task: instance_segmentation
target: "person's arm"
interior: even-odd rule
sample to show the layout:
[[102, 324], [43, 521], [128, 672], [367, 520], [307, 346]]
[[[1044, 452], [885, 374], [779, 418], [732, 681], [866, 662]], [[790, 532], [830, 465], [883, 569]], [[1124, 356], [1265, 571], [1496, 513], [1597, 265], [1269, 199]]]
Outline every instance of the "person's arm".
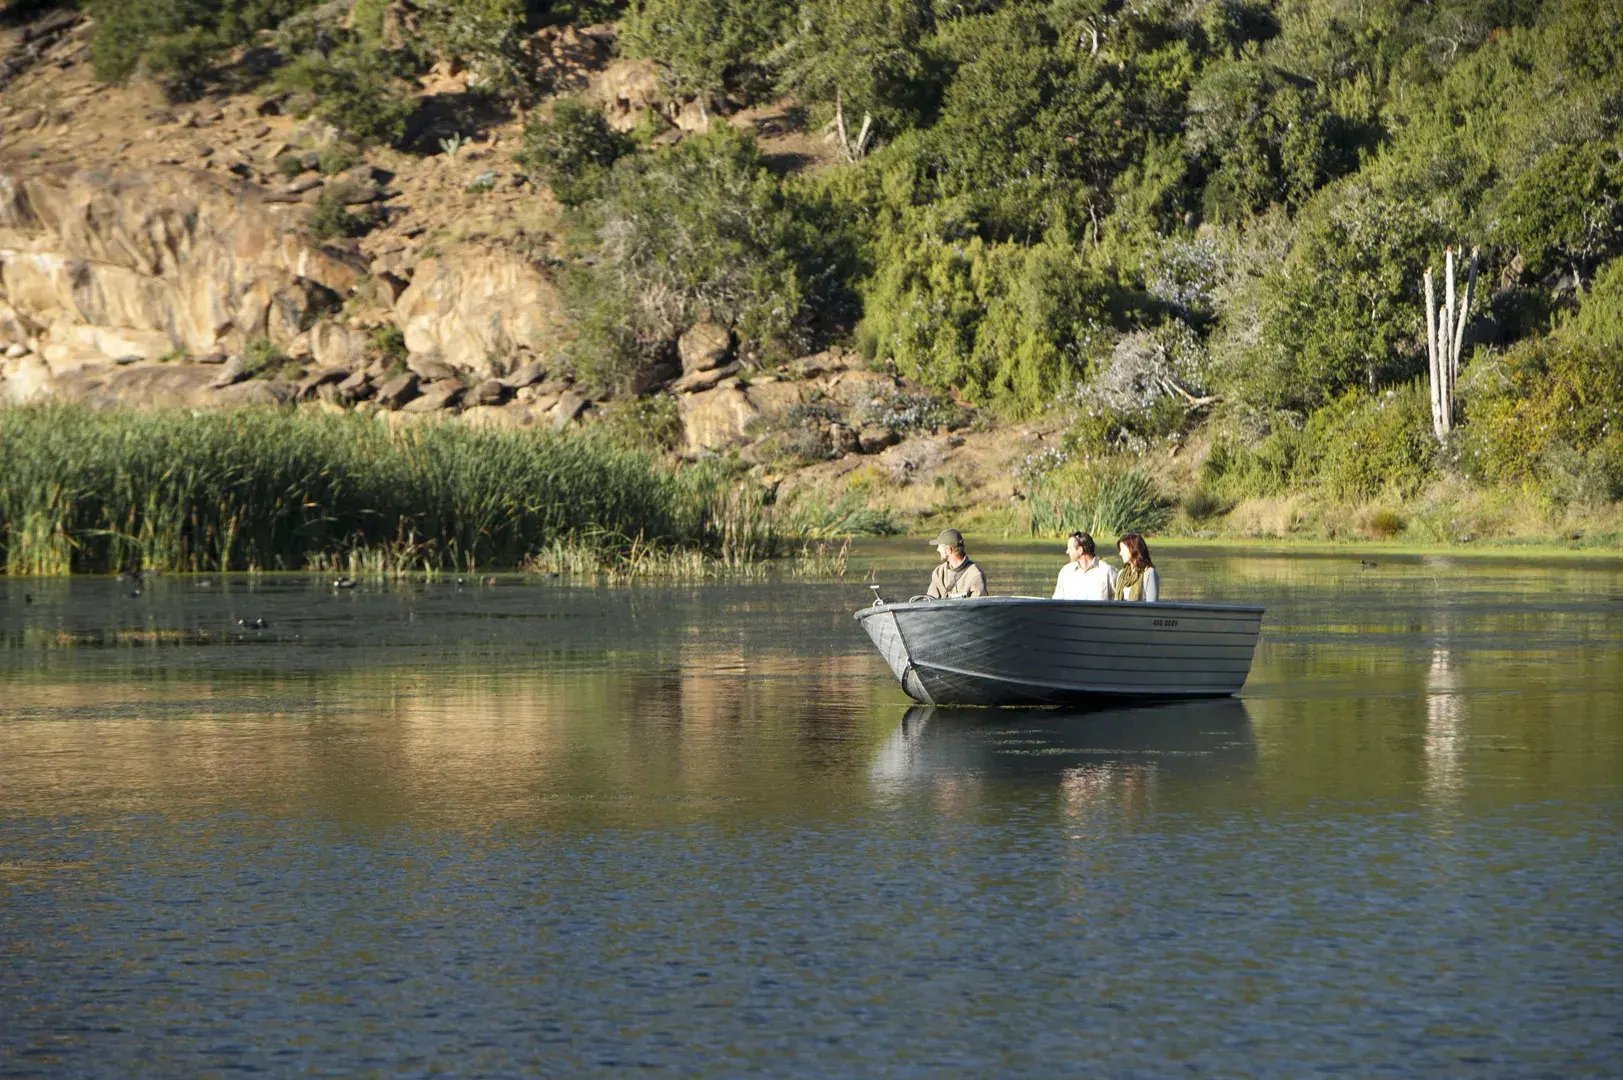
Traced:
[[1156, 602], [1159, 596], [1158, 579], [1158, 572], [1153, 566], [1146, 570], [1143, 583], [1144, 587], [1143, 593], [1145, 602]]
[[985, 576], [978, 563], [968, 573], [964, 595], [967, 597], [986, 596], [988, 592]]
[[1053, 593], [1052, 598], [1057, 599], [1067, 598], [1063, 594], [1068, 570], [1071, 563], [1062, 568], [1058, 575]]
[[944, 598], [946, 594], [942, 569], [945, 564], [940, 564], [932, 573], [930, 582], [926, 595], [932, 598]]

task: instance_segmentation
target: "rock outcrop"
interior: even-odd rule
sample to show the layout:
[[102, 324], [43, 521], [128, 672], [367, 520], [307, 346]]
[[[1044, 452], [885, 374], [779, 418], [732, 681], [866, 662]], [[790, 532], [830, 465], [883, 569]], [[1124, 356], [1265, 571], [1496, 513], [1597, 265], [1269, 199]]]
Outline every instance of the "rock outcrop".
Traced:
[[0, 318], [0, 332], [15, 336], [18, 317], [39, 328], [32, 341], [35, 352], [62, 357], [77, 353], [151, 358], [169, 351], [199, 353], [239, 349], [252, 339], [288, 340], [309, 328], [321, 312], [335, 308], [366, 271], [360, 259], [317, 246], [299, 229], [302, 220], [261, 199], [253, 186], [232, 187], [208, 173], [174, 171], [133, 175], [81, 170], [67, 173], [0, 173], [0, 298], [13, 318]]
[[544, 350], [556, 340], [563, 322], [562, 304], [555, 284], [532, 263], [506, 250], [475, 251], [424, 259], [417, 264], [410, 284], [396, 301], [394, 314], [412, 354], [430, 354], [452, 367], [485, 376], [495, 374], [491, 365], [523, 349]]

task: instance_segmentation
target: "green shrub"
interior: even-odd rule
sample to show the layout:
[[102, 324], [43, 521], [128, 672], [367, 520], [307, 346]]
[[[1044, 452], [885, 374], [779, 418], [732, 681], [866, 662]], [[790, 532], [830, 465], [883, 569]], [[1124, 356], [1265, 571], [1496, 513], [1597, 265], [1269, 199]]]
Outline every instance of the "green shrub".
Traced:
[[610, 172], [603, 196], [582, 209], [594, 241], [591, 266], [565, 278], [580, 333], [570, 356], [578, 371], [601, 383], [621, 380], [661, 352], [689, 325], [707, 319], [734, 327], [742, 340], [759, 344], [769, 356], [804, 347], [810, 340], [812, 319], [838, 304], [838, 235], [828, 224], [823, 206], [794, 186], [781, 183], [769, 172], [753, 139], [726, 124], [691, 138], [671, 148], [626, 159]]
[[1497, 239], [1520, 255], [1528, 272], [1537, 275], [1580, 268], [1623, 251], [1623, 140], [1611, 143], [1593, 142], [1552, 147], [1518, 177], [1494, 208]]
[[957, 390], [973, 401], [994, 405], [1016, 414], [1029, 414], [1048, 404], [1083, 375], [1098, 337], [1098, 324], [1103, 315], [1103, 290], [1070, 243], [1060, 236], [1030, 244], [985, 241], [948, 213], [927, 207], [907, 214], [903, 228], [878, 231], [868, 258], [874, 270], [859, 286], [865, 312], [857, 331], [858, 344], [870, 358], [893, 361], [901, 372], [937, 390]]
[[780, 86], [827, 115], [839, 102], [851, 138], [858, 134], [863, 115], [871, 116], [882, 136], [890, 137], [911, 126], [933, 107], [945, 71], [929, 57], [931, 16], [927, 5], [889, 0], [801, 0], [799, 16], [784, 29], [784, 42], [778, 54]]
[[1485, 480], [1544, 484], [1564, 473], [1569, 487], [1588, 497], [1623, 497], [1623, 363], [1619, 365], [1616, 350], [1576, 336], [1568, 329], [1518, 346], [1496, 362], [1482, 360], [1483, 370], [1472, 372], [1471, 391], [1466, 398], [1467, 424], [1463, 433], [1462, 460], [1468, 469]]
[[1433, 474], [1437, 445], [1431, 431], [1429, 388], [1423, 379], [1372, 395], [1350, 392], [1310, 416], [1304, 429], [1292, 479], [1299, 485], [1319, 485], [1337, 498], [1369, 499], [1389, 490], [1403, 497], [1416, 493]]
[[729, 89], [748, 99], [757, 96], [769, 86], [764, 68], [766, 58], [795, 9], [791, 0], [757, 0], [743, 5], [729, 0], [632, 0], [621, 24], [621, 46], [630, 57], [652, 57], [660, 63], [667, 82], [677, 94], [703, 98]]
[[377, 328], [370, 337], [369, 343], [372, 351], [386, 361], [403, 361], [409, 352], [403, 330], [399, 326], [389, 325]]
[[362, 237], [376, 225], [376, 216], [370, 212], [358, 214], [348, 210], [345, 204], [343, 191], [326, 190], [320, 194], [307, 219], [307, 226], [312, 236], [321, 240]]
[[562, 98], [555, 102], [549, 115], [536, 114], [526, 123], [523, 148], [515, 158], [529, 174], [546, 183], [560, 202], [567, 206], [579, 206], [599, 196], [607, 179], [609, 167], [635, 148], [630, 138], [610, 128], [600, 111], [571, 98]]
[[524, 99], [533, 93], [535, 64], [525, 51], [528, 5], [525, 0], [426, 0], [421, 28], [424, 43], [436, 54], [463, 61], [471, 72], [470, 85], [508, 99]]
[[243, 375], [248, 378], [273, 378], [282, 373], [283, 369], [291, 363], [290, 358], [270, 339], [261, 337], [250, 340], [245, 346], [243, 354], [245, 365]]
[[402, 58], [352, 32], [333, 31], [338, 35], [338, 44], [326, 49], [315, 47], [303, 52], [276, 73], [277, 84], [305, 97], [310, 110], [359, 142], [397, 142], [403, 135], [414, 107], [402, 78]]
[[98, 79], [118, 83], [143, 70], [156, 79], [174, 100], [197, 97], [217, 76], [217, 62], [232, 48], [249, 43], [257, 32], [274, 26], [303, 9], [313, 6], [319, 0], [87, 0], [87, 8], [96, 21], [91, 60]]
[[334, 175], [350, 168], [359, 162], [360, 156], [355, 148], [343, 142], [331, 141], [320, 146], [317, 151], [317, 170], [324, 175]]

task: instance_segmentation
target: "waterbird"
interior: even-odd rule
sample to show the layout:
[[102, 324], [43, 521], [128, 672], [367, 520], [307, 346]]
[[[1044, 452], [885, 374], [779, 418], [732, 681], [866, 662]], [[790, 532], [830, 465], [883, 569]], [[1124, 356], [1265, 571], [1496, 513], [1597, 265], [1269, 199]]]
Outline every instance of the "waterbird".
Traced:
[[257, 617], [251, 620], [238, 618], [237, 623], [238, 626], [246, 629], [263, 629], [267, 627], [268, 623], [261, 617]]
[[346, 575], [340, 577], [333, 582], [333, 587], [337, 589], [352, 589], [356, 587], [356, 582]]
[[1374, 568], [1378, 565], [1375, 561], [1360, 559], [1361, 569], [1369, 569]]
[[35, 601], [31, 593], [24, 593], [24, 601], [25, 605], [30, 605]]

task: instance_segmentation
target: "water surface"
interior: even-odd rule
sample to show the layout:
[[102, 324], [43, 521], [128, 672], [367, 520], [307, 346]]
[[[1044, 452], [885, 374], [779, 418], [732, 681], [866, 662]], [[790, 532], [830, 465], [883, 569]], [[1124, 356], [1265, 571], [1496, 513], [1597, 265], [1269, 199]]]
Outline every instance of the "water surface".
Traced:
[[[1102, 1075], [1613, 1076], [1623, 1067], [1623, 563], [1285, 556], [1242, 552], [1159, 553], [1170, 597], [1246, 600], [1269, 608], [1254, 670], [1242, 699], [1084, 712], [912, 708], [852, 619], [871, 573], [891, 597], [920, 589], [932, 557], [920, 544], [866, 543], [846, 580], [591, 588], [511, 575], [334, 588], [319, 576], [177, 577], [149, 581], [0, 579], [0, 1075], [175, 1075], [234, 1071], [573, 1075], [640, 1065], [710, 1073]], [[1059, 560], [1047, 549], [977, 550], [997, 592], [1047, 593]]]

